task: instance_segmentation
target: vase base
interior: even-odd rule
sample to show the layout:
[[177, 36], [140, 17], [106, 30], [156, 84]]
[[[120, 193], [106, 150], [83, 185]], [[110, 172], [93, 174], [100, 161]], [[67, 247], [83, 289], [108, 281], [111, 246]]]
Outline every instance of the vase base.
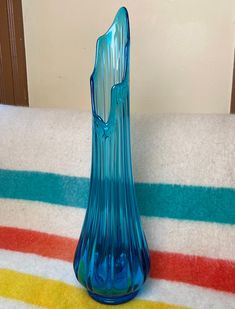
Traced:
[[116, 297], [107, 297], [93, 293], [89, 291], [88, 292], [88, 293], [92, 298], [98, 302], [105, 304], [116, 305], [127, 302], [134, 298], [138, 293], [138, 291], [133, 292], [133, 293], [122, 296]]

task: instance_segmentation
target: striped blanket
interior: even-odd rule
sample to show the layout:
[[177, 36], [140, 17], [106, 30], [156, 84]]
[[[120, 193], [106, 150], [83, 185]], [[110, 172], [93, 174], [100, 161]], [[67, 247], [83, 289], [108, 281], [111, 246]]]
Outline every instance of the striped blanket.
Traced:
[[[202, 308], [235, 309], [235, 117], [227, 115], [160, 115], [136, 117], [132, 120], [133, 166], [136, 184], [136, 191], [142, 222], [150, 249], [151, 259], [151, 268], [150, 277], [136, 299], [119, 307], [137, 309], [150, 308]], [[97, 309], [106, 307], [91, 299], [77, 281], [74, 274], [72, 264], [75, 249], [82, 225], [87, 205], [89, 185], [91, 137], [91, 120], [89, 114], [71, 111], [18, 108], [0, 105], [0, 309], [18, 308], [85, 309], [92, 308]], [[118, 308], [118, 306], [107, 306], [107, 308]]]

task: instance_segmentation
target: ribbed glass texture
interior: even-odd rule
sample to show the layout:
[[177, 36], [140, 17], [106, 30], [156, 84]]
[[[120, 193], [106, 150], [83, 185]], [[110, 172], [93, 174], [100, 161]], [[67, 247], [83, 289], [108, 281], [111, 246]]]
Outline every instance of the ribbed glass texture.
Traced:
[[98, 39], [96, 49], [96, 58], [94, 70], [90, 78], [92, 105], [92, 160], [89, 199], [87, 210], [80, 238], [74, 258], [74, 268], [77, 278], [82, 285], [86, 287], [90, 295], [99, 302], [114, 304], [122, 303], [134, 297], [143, 284], [149, 272], [150, 264], [148, 248], [141, 224], [137, 206], [132, 171], [130, 139], [129, 92], [129, 60], [130, 38], [128, 14], [126, 8], [121, 8], [118, 12], [112, 25], [106, 33]]

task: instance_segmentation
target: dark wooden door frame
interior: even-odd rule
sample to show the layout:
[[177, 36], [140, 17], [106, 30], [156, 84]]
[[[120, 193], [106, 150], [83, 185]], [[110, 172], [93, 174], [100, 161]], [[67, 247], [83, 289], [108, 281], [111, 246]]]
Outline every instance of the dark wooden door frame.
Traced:
[[21, 105], [28, 106], [28, 93], [27, 84], [26, 61], [25, 56], [24, 35], [23, 24], [22, 5], [21, 0], [0, 0], [0, 102], [6, 104]]
[[230, 113], [231, 113], [235, 114], [235, 54], [234, 52], [234, 56], [233, 71], [233, 75], [232, 88], [231, 103]]

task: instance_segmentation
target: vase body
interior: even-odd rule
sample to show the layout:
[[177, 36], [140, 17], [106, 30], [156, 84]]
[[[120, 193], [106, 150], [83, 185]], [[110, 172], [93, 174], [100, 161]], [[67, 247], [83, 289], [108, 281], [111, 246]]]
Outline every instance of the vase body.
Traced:
[[132, 170], [130, 139], [129, 94], [129, 59], [130, 39], [128, 13], [125, 8], [121, 8], [118, 12], [112, 25], [106, 33], [98, 39], [96, 49], [96, 58], [94, 70], [91, 77], [92, 121], [92, 157], [90, 186], [88, 206], [74, 260], [74, 268], [77, 279], [88, 291], [91, 296], [98, 301], [104, 303], [117, 304], [127, 301], [136, 295], [146, 279], [150, 266], [149, 253], [145, 237], [142, 228], [137, 206]]

